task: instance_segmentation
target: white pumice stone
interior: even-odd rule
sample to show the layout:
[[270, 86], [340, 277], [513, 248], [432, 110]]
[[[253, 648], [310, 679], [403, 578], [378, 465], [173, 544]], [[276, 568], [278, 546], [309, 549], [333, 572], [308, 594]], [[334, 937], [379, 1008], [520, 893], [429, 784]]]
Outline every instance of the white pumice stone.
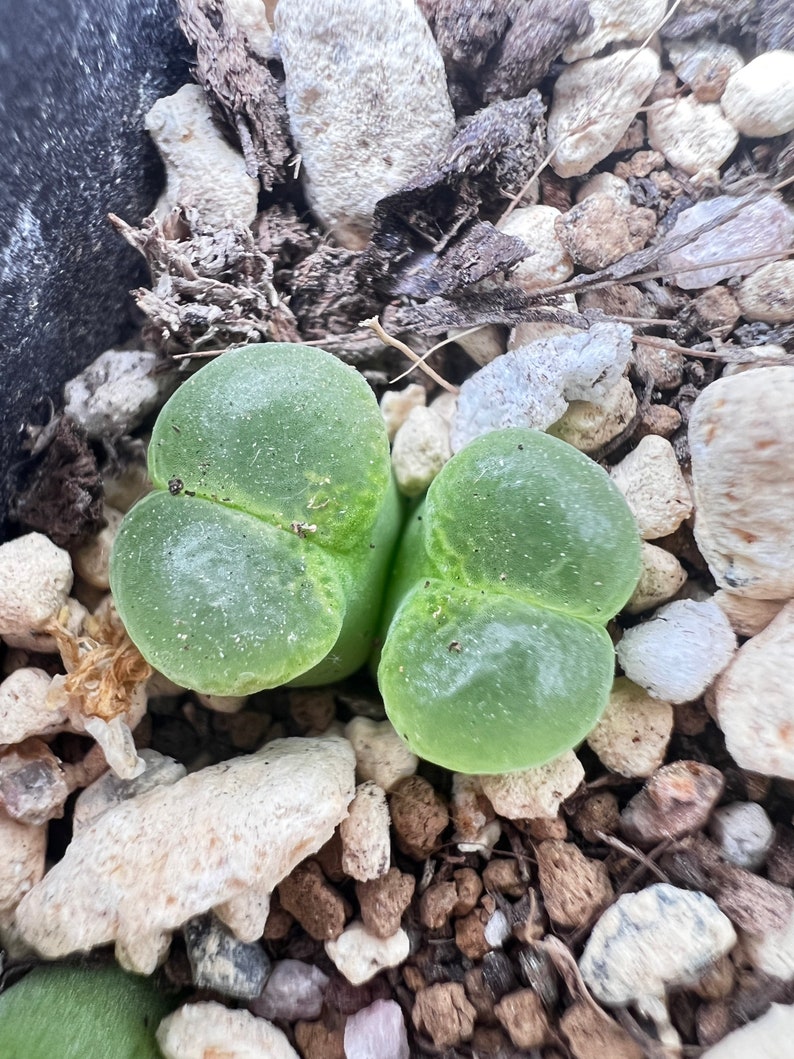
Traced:
[[47, 836], [47, 826], [34, 825], [14, 820], [0, 808], [0, 927], [5, 926], [10, 919], [10, 914], [29, 890], [41, 879], [44, 873]]
[[13, 636], [13, 646], [24, 647], [28, 645], [35, 651], [38, 646], [37, 633], [41, 632], [48, 623], [56, 619], [66, 603], [73, 581], [72, 563], [68, 552], [58, 547], [41, 533], [30, 533], [0, 545], [0, 635], [8, 641]]
[[686, 571], [676, 557], [664, 549], [643, 540], [641, 547], [641, 570], [638, 583], [624, 609], [628, 614], [639, 614], [657, 607], [668, 601], [679, 591], [686, 581], [687, 577]]
[[348, 808], [348, 817], [340, 823], [340, 835], [342, 846], [342, 869], [355, 880], [364, 881], [381, 878], [389, 869], [391, 855], [390, 818], [385, 791], [372, 781], [366, 781], [357, 787], [355, 795]]
[[662, 764], [673, 729], [674, 717], [672, 704], [652, 697], [643, 689], [626, 678], [622, 677], [615, 680], [605, 712], [586, 740], [606, 768], [626, 777], [648, 777]]
[[33, 667], [24, 667], [14, 671], [0, 685], [0, 746], [19, 743], [32, 736], [47, 736], [61, 729], [67, 718], [66, 711], [53, 706], [48, 700], [48, 693], [52, 684], [51, 677], [44, 670]]
[[580, 971], [587, 985], [599, 1001], [609, 1006], [617, 1006], [664, 997], [667, 990], [696, 982], [711, 965], [733, 947], [736, 941], [734, 928], [712, 899], [702, 892], [684, 890], [665, 883], [657, 883], [637, 892], [622, 895], [597, 921], [579, 962]]
[[158, 202], [155, 213], [158, 219], [164, 218], [178, 205], [194, 208], [198, 213], [200, 221], [213, 228], [222, 228], [234, 222], [249, 226], [256, 216], [259, 190], [259, 181], [247, 174], [244, 157], [229, 144], [215, 123], [201, 87], [196, 84], [187, 84], [174, 94], [157, 100], [146, 116], [145, 123], [166, 165], [166, 189]]
[[620, 381], [631, 354], [630, 329], [625, 325], [602, 322], [592, 324], [589, 330], [535, 341], [504, 354], [462, 383], [451, 433], [452, 450], [458, 451], [474, 438], [493, 430], [517, 426], [545, 430], [564, 414], [570, 401], [579, 400], [602, 404], [608, 399], [609, 392]]
[[652, 697], [676, 704], [696, 700], [731, 660], [736, 649], [736, 637], [722, 610], [712, 601], [687, 600], [674, 601], [662, 607], [648, 620], [625, 631], [616, 649], [620, 664], [629, 679], [647, 690]]
[[747, 1059], [752, 1056], [756, 1059], [779, 1059], [787, 1053], [794, 1035], [794, 1005], [786, 1004], [772, 1004], [765, 1014], [733, 1031], [717, 1043], [702, 1053], [701, 1059]]
[[619, 50], [605, 57], [584, 59], [564, 69], [555, 82], [552, 104], [548, 122], [547, 137], [549, 148], [555, 151], [551, 166], [562, 177], [583, 175], [612, 151], [628, 128], [659, 75], [660, 64], [658, 55], [650, 48]]
[[653, 32], [665, 16], [666, 0], [589, 0], [588, 9], [594, 24], [592, 30], [569, 45], [563, 53], [563, 60], [568, 63], [594, 55], [613, 43], [628, 41], [642, 41]]
[[595, 175], [582, 184], [577, 191], [575, 200], [577, 204], [593, 194], [604, 194], [608, 195], [623, 207], [628, 208], [632, 205], [631, 192], [627, 181], [609, 172], [604, 171]]
[[735, 802], [716, 809], [709, 820], [709, 832], [721, 850], [723, 857], [731, 863], [754, 872], [763, 865], [775, 834], [775, 828], [762, 806], [754, 802]]
[[720, 588], [713, 597], [726, 615], [738, 637], [754, 637], [769, 625], [785, 605], [786, 600], [757, 600]]
[[692, 500], [689, 489], [678, 464], [673, 447], [668, 440], [657, 435], [649, 435], [642, 438], [636, 448], [610, 470], [612, 480], [622, 493], [637, 522], [641, 537], [645, 540], [653, 540], [674, 532], [692, 512]]
[[794, 318], [794, 260], [785, 260], [767, 264], [762, 266], [743, 280], [736, 292], [737, 300], [743, 316], [748, 320], [772, 323], [790, 323]]
[[345, 727], [344, 734], [353, 746], [356, 759], [356, 777], [359, 782], [371, 780], [388, 793], [401, 780], [415, 774], [418, 766], [418, 759], [399, 736], [388, 720], [378, 722], [361, 715], [352, 719]]
[[299, 1059], [298, 1053], [293, 1049], [284, 1033], [271, 1023], [243, 1009], [234, 1010], [214, 1001], [204, 1001], [184, 1005], [161, 1021], [155, 1036], [165, 1059], [208, 1059], [212, 1056], [230, 1059]]
[[226, 0], [227, 6], [236, 27], [243, 31], [253, 51], [262, 58], [269, 59], [274, 57], [273, 39], [273, 32], [267, 17], [268, 7], [260, 0]]
[[529, 292], [564, 282], [573, 274], [574, 263], [556, 235], [555, 220], [563, 214], [553, 206], [531, 205], [514, 210], [498, 227], [504, 233], [522, 240], [531, 254], [519, 263], [511, 273], [511, 282]]
[[121, 512], [105, 504], [103, 508], [103, 514], [106, 521], [105, 527], [89, 541], [72, 552], [73, 571], [91, 586], [105, 591], [109, 591], [109, 564], [110, 554], [123, 516]]
[[379, 938], [367, 931], [363, 923], [356, 920], [351, 922], [337, 939], [325, 941], [325, 951], [340, 973], [353, 985], [361, 985], [369, 981], [382, 970], [398, 966], [407, 959], [410, 949], [410, 941], [405, 931], [401, 929], [388, 938]]
[[693, 97], [681, 97], [674, 100], [659, 102], [649, 108], [647, 116], [648, 141], [654, 149], [660, 151], [671, 165], [700, 180], [716, 178], [722, 165], [732, 153], [738, 142], [738, 134], [733, 126], [724, 116], [718, 103], [700, 103]]
[[567, 751], [556, 758], [540, 766], [498, 775], [480, 775], [479, 780], [482, 791], [498, 814], [509, 819], [555, 818], [562, 802], [576, 790], [584, 778], [584, 769], [573, 751]]
[[730, 45], [709, 38], [701, 38], [692, 40], [670, 41], [667, 47], [670, 61], [678, 78], [692, 89], [694, 97], [700, 102], [716, 102], [721, 98], [728, 78], [743, 67], [744, 61], [738, 50]]
[[757, 368], [738, 375], [720, 379], [705, 388], [694, 403], [690, 417], [689, 434], [696, 513], [694, 531], [700, 549], [719, 587], [757, 599], [787, 600], [794, 596], [794, 476], [791, 472], [791, 448], [794, 438], [794, 370], [786, 365]]
[[131, 432], [153, 411], [164, 403], [176, 387], [178, 380], [177, 371], [168, 368], [162, 356], [150, 351], [110, 349], [104, 352], [83, 371], [64, 385], [64, 413], [84, 428], [89, 439], [114, 438]]
[[418, 407], [426, 407], [426, 391], [424, 387], [415, 383], [411, 383], [402, 390], [387, 390], [383, 395], [380, 402], [380, 410], [386, 427], [389, 440], [393, 441], [394, 437], [412, 410]]
[[794, 780], [794, 698], [790, 692], [794, 682], [794, 602], [788, 602], [767, 627], [743, 645], [717, 683], [714, 692], [714, 706], [717, 722], [724, 735], [728, 751], [740, 767], [763, 774]]
[[[761, 935], [742, 934], [742, 946], [748, 958], [755, 968], [765, 974], [786, 982], [794, 982], [794, 912], [784, 926], [778, 929], [771, 929]], [[787, 888], [785, 893], [790, 895], [791, 891]]]
[[450, 329], [447, 336], [455, 339], [456, 344], [460, 346], [471, 359], [481, 367], [490, 362], [506, 351], [506, 342], [504, 330], [496, 325], [483, 325], [473, 330], [469, 328]]
[[761, 54], [741, 69], [732, 74], [728, 80], [722, 98], [722, 106], [728, 119], [741, 134], [751, 137], [772, 137], [786, 134], [794, 129], [794, 51], [776, 50]]
[[275, 12], [275, 25], [286, 78], [286, 99], [292, 135], [301, 158], [301, 172], [309, 205], [341, 244], [359, 250], [367, 241], [376, 202], [439, 160], [455, 132], [454, 113], [448, 94], [444, 63], [428, 24], [414, 0], [316, 0], [308, 6], [303, 0], [280, 0]]
[[608, 392], [601, 406], [585, 401], [572, 401], [563, 416], [549, 427], [547, 432], [567, 442], [586, 454], [595, 452], [621, 433], [633, 419], [637, 409], [637, 400], [632, 386], [628, 378], [624, 377]]
[[166, 786], [160, 786], [110, 808], [74, 837], [64, 856], [24, 898], [15, 918], [22, 938], [48, 960], [115, 941], [117, 959], [126, 969], [149, 975], [168, 951], [171, 932], [193, 917], [211, 910], [245, 943], [261, 938], [273, 889], [301, 860], [324, 845], [345, 815], [354, 791], [354, 756], [348, 741], [339, 738], [279, 739], [252, 755], [222, 762]]
[[392, 451], [392, 467], [398, 487], [405, 496], [413, 498], [422, 495], [451, 456], [449, 422], [433, 408], [418, 407], [411, 410], [408, 416], [395, 435]]

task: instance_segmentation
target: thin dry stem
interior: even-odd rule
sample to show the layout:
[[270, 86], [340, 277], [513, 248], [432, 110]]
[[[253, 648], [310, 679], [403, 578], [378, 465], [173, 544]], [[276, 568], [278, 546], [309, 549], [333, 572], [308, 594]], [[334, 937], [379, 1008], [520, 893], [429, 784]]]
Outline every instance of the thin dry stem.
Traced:
[[383, 343], [400, 351], [439, 385], [450, 393], [457, 395], [460, 389], [448, 382], [433, 369], [414, 351], [406, 344], [390, 335], [385, 331], [376, 316], [362, 322], [360, 326], [367, 327], [373, 331]]

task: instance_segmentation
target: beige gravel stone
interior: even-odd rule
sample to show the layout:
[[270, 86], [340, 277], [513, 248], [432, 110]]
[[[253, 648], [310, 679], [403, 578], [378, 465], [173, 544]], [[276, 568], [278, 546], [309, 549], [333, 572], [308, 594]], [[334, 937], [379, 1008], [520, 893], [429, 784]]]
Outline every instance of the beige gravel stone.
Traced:
[[179, 1008], [160, 1023], [156, 1036], [165, 1059], [208, 1059], [214, 1057], [225, 1059], [254, 1059], [265, 1056], [269, 1059], [299, 1059], [298, 1053], [293, 1049], [284, 1033], [270, 1022], [243, 1009], [233, 1010], [213, 1000], [187, 1004]]
[[625, 41], [641, 41], [652, 33], [664, 17], [666, 5], [665, 0], [589, 0], [588, 9], [594, 24], [591, 31], [568, 46], [563, 53], [563, 60], [569, 63], [594, 55], [610, 44]]
[[567, 442], [585, 453], [595, 452], [622, 432], [632, 420], [637, 410], [637, 401], [630, 381], [624, 376], [607, 394], [601, 406], [585, 401], [572, 401], [564, 415], [548, 428], [548, 433]]
[[503, 233], [521, 239], [532, 253], [511, 272], [511, 282], [529, 292], [564, 282], [573, 274], [573, 262], [557, 236], [555, 223], [562, 214], [556, 207], [542, 205], [533, 205], [515, 210], [497, 226]]
[[606, 768], [626, 777], [648, 777], [663, 763], [667, 747], [673, 730], [674, 715], [671, 703], [652, 697], [643, 689], [624, 676], [615, 680], [605, 712], [586, 740]]
[[61, 861], [26, 896], [17, 911], [17, 924], [24, 939], [48, 959], [115, 941], [118, 962], [137, 973], [150, 974], [168, 949], [171, 932], [190, 918], [212, 909], [242, 941], [253, 941], [262, 936], [272, 890], [306, 855], [322, 847], [345, 814], [354, 792], [352, 749], [344, 739], [285, 739], [266, 745], [259, 753], [215, 765], [111, 808], [73, 839]]
[[355, 880], [365, 881], [380, 878], [389, 870], [391, 850], [390, 833], [390, 819], [385, 792], [371, 780], [357, 786], [355, 795], [348, 808], [348, 817], [340, 823], [340, 834], [343, 848], [342, 865], [345, 872]]
[[764, 265], [742, 281], [736, 293], [739, 307], [746, 320], [774, 323], [791, 323], [794, 319], [794, 260], [784, 260]]
[[412, 498], [422, 495], [451, 456], [449, 424], [444, 417], [432, 408], [417, 407], [412, 409], [395, 436], [392, 451], [392, 467], [397, 484], [403, 495]]
[[741, 134], [752, 137], [772, 137], [785, 134], [794, 129], [794, 51], [777, 50], [761, 54], [741, 69], [731, 75], [727, 82], [722, 98], [722, 106], [727, 118]]
[[615, 485], [620, 489], [637, 521], [641, 537], [646, 540], [653, 540], [674, 532], [692, 512], [692, 499], [686, 482], [680, 469], [671, 442], [657, 435], [648, 435], [641, 440], [635, 449], [611, 469], [610, 474]]
[[50, 621], [54, 620], [65, 605], [73, 582], [72, 564], [68, 552], [58, 547], [41, 533], [30, 533], [0, 545], [0, 635], [14, 646], [35, 650], [41, 646], [37, 635]]
[[738, 50], [730, 45], [708, 38], [690, 40], [670, 41], [667, 48], [670, 60], [679, 79], [690, 87], [696, 100], [702, 103], [715, 102], [721, 98], [728, 79], [731, 75], [742, 68], [744, 62]]
[[556, 148], [551, 167], [562, 177], [578, 176], [587, 172], [612, 151], [628, 127], [658, 77], [660, 66], [658, 55], [649, 48], [619, 50], [605, 57], [584, 59], [564, 69], [556, 81], [548, 123], [547, 135], [549, 148]]
[[728, 751], [740, 767], [766, 775], [794, 779], [794, 700], [791, 690], [794, 685], [794, 602], [789, 602], [764, 630], [743, 645], [714, 688], [716, 720], [725, 736]]
[[791, 472], [791, 451], [794, 440], [794, 370], [786, 366], [762, 367], [716, 381], [703, 390], [691, 410], [689, 433], [696, 514], [694, 532], [700, 549], [719, 587], [757, 599], [788, 599], [794, 596], [794, 476]]
[[387, 390], [383, 395], [380, 402], [380, 407], [390, 442], [394, 439], [395, 434], [405, 421], [412, 410], [426, 405], [426, 391], [424, 387], [416, 383], [411, 383], [402, 390]]
[[621, 197], [609, 192], [598, 192], [587, 196], [558, 219], [556, 229], [560, 241], [576, 263], [589, 270], [597, 271], [644, 247], [656, 229], [656, 214], [651, 210], [624, 203]]
[[562, 802], [574, 792], [584, 778], [584, 769], [573, 751], [568, 751], [546, 764], [530, 769], [516, 771], [500, 775], [483, 775], [479, 777], [482, 790], [498, 814], [509, 819], [525, 819], [555, 817]]
[[53, 708], [46, 699], [51, 685], [51, 677], [43, 670], [34, 667], [17, 669], [0, 684], [0, 745], [19, 743], [32, 736], [47, 735], [60, 729], [68, 719], [66, 710], [57, 707]]
[[647, 116], [648, 139], [652, 147], [664, 154], [671, 165], [700, 180], [716, 178], [722, 165], [732, 153], [738, 142], [738, 134], [733, 126], [725, 117], [718, 103], [700, 103], [693, 97], [680, 97], [668, 102], [659, 102], [649, 109]]
[[47, 826], [27, 824], [13, 819], [0, 808], [0, 927], [25, 895], [44, 875], [47, 835]]
[[631, 206], [631, 192], [627, 181], [607, 171], [596, 174], [590, 178], [577, 190], [575, 202], [579, 203], [589, 196], [595, 194], [606, 194], [623, 207]]
[[721, 588], [714, 595], [714, 601], [721, 607], [736, 634], [743, 637], [754, 637], [769, 625], [787, 602], [783, 600], [756, 600]]
[[474, 329], [469, 328], [449, 329], [448, 338], [454, 338], [456, 342], [477, 365], [483, 366], [503, 354], [506, 350], [506, 333], [504, 329], [496, 325], [483, 325]]
[[354, 985], [361, 985], [370, 980], [383, 970], [398, 966], [408, 957], [410, 946], [408, 935], [402, 928], [389, 938], [380, 938], [370, 933], [361, 921], [353, 921], [337, 939], [325, 942], [325, 952], [343, 976]]
[[399, 781], [415, 774], [418, 766], [418, 759], [401, 739], [389, 721], [379, 722], [360, 716], [352, 719], [345, 728], [345, 736], [352, 744], [356, 758], [356, 775], [358, 781], [372, 780], [388, 793]]
[[103, 509], [103, 514], [107, 524], [97, 535], [84, 545], [72, 552], [73, 571], [90, 585], [103, 591], [108, 591], [110, 587], [108, 570], [110, 554], [123, 514], [106, 504]]
[[686, 572], [676, 557], [666, 550], [643, 540], [641, 547], [641, 559], [642, 565], [639, 580], [636, 587], [624, 609], [628, 614], [639, 614], [659, 606], [671, 599], [685, 583], [687, 576]]

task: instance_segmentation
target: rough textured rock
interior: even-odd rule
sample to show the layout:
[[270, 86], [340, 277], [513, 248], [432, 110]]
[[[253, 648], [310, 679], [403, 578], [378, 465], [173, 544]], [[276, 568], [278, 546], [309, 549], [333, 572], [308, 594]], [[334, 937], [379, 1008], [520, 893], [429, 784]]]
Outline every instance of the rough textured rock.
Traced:
[[630, 614], [638, 614], [657, 607], [666, 602], [677, 593], [686, 580], [687, 576], [685, 569], [674, 555], [662, 548], [643, 541], [641, 553], [642, 566], [639, 580], [636, 587], [624, 609]]
[[612, 151], [630, 124], [657, 78], [660, 70], [659, 58], [650, 48], [619, 50], [605, 57], [584, 59], [564, 69], [556, 81], [548, 124], [547, 136], [549, 147], [557, 149], [551, 163], [554, 170], [562, 177], [583, 175]]
[[47, 832], [45, 827], [23, 823], [13, 819], [0, 809], [0, 928], [5, 926], [10, 914], [29, 890], [40, 880], [44, 873]]
[[555, 228], [555, 221], [563, 215], [557, 208], [544, 205], [531, 205], [514, 210], [498, 227], [504, 233], [521, 239], [527, 246], [530, 256], [518, 264], [511, 273], [511, 281], [529, 292], [564, 282], [573, 274], [573, 263], [568, 253], [558, 239]]
[[42, 534], [32, 533], [0, 545], [0, 635], [7, 639], [13, 636], [16, 646], [27, 646], [34, 651], [39, 645], [35, 635], [56, 618], [66, 603], [73, 581], [72, 565], [68, 552], [58, 547]]
[[392, 450], [392, 468], [400, 491], [409, 498], [421, 496], [451, 456], [448, 422], [433, 408], [418, 407], [411, 410], [405, 421], [396, 433]]
[[747, 320], [774, 323], [787, 323], [794, 319], [794, 261], [786, 260], [763, 265], [742, 282], [736, 293], [738, 304], [742, 314]]
[[419, 407], [425, 407], [427, 390], [422, 386], [415, 383], [411, 383], [402, 390], [387, 390], [383, 395], [380, 402], [380, 408], [386, 427], [389, 440], [393, 441], [395, 435], [413, 409]]
[[549, 427], [547, 432], [566, 441], [587, 454], [595, 452], [621, 433], [633, 419], [637, 409], [637, 401], [630, 381], [624, 376], [609, 392], [601, 405], [585, 401], [572, 401], [563, 416]]
[[[353, 795], [353, 756], [349, 745], [341, 739], [284, 739], [265, 746], [259, 753], [206, 768], [170, 786], [153, 790], [110, 809], [73, 839], [63, 859], [31, 890], [16, 913], [21, 935], [48, 959], [115, 941], [117, 956], [123, 967], [150, 974], [168, 947], [171, 931], [191, 917], [213, 909], [242, 941], [253, 941], [262, 935], [272, 890], [297, 862], [329, 839]], [[184, 821], [177, 841], [174, 822]]]
[[652, 210], [624, 202], [621, 194], [611, 190], [589, 194], [558, 219], [556, 228], [560, 241], [576, 263], [589, 270], [597, 271], [644, 247], [656, 228], [656, 215]]
[[199, 989], [208, 989], [236, 999], [251, 1000], [259, 996], [270, 972], [270, 961], [258, 942], [245, 943], [240, 941], [221, 923], [212, 914], [195, 918], [185, 925], [184, 932], [187, 954], [191, 969], [193, 984]]
[[244, 1010], [233, 1010], [213, 1001], [186, 1004], [162, 1021], [157, 1031], [157, 1040], [166, 1059], [207, 1059], [210, 1055], [222, 1056], [226, 1059], [251, 1059], [255, 1056], [266, 1056], [270, 1059], [299, 1059], [298, 1053], [292, 1048], [285, 1034], [272, 1024]]
[[709, 822], [710, 834], [721, 850], [723, 857], [731, 863], [750, 870], [757, 870], [763, 865], [774, 838], [775, 831], [774, 826], [762, 806], [754, 802], [734, 802], [715, 810]]
[[736, 940], [736, 934], [730, 922], [710, 897], [700, 892], [683, 890], [667, 884], [654, 884], [636, 893], [624, 894], [604, 913], [596, 924], [579, 962], [580, 969], [585, 981], [597, 999], [611, 1007], [664, 995], [667, 989], [695, 982], [713, 962], [732, 948]]
[[603, 862], [587, 858], [574, 843], [556, 840], [545, 840], [537, 845], [539, 883], [547, 913], [553, 922], [566, 929], [579, 927], [587, 923], [610, 902], [614, 894], [607, 869]]
[[410, 945], [408, 935], [401, 929], [389, 938], [380, 938], [370, 933], [361, 921], [353, 921], [338, 938], [325, 943], [326, 953], [340, 972], [352, 985], [361, 985], [369, 981], [382, 970], [399, 965], [408, 957]]
[[738, 132], [724, 116], [718, 103], [700, 103], [694, 97], [682, 97], [671, 101], [657, 103], [648, 110], [648, 141], [654, 149], [660, 151], [671, 165], [699, 179], [714, 179], [718, 176], [720, 168], [732, 153], [738, 142]]
[[688, 486], [680, 470], [671, 442], [656, 435], [648, 435], [640, 440], [636, 448], [610, 470], [611, 479], [624, 495], [637, 521], [640, 534], [644, 540], [653, 540], [674, 532], [692, 512], [692, 501]]
[[667, 46], [670, 60], [679, 79], [690, 87], [696, 100], [702, 103], [717, 102], [722, 95], [728, 78], [745, 64], [738, 50], [729, 44], [703, 37], [692, 40], [670, 41]]
[[14, 671], [0, 685], [0, 745], [19, 743], [32, 736], [45, 735], [60, 728], [66, 719], [66, 711], [51, 706], [46, 697], [51, 685], [51, 677], [42, 669], [25, 667]]
[[357, 883], [355, 892], [359, 902], [362, 921], [369, 932], [383, 938], [389, 937], [397, 932], [401, 924], [402, 915], [409, 906], [414, 893], [416, 881], [413, 875], [401, 872], [398, 868], [392, 867], [380, 878]]
[[351, 1015], [346, 1022], [344, 1036], [345, 1059], [371, 1059], [376, 1056], [380, 1059], [410, 1059], [410, 1049], [402, 1010], [397, 1002], [393, 1000], [381, 999]]
[[550, 818], [556, 816], [562, 802], [575, 791], [584, 778], [584, 769], [572, 750], [545, 764], [535, 768], [498, 775], [483, 775], [479, 777], [481, 789], [499, 815], [512, 819]]
[[92, 783], [81, 791], [75, 803], [72, 821], [74, 835], [92, 823], [107, 810], [131, 798], [163, 785], [171, 785], [186, 776], [185, 766], [171, 758], [150, 749], [142, 749], [140, 755], [147, 767], [137, 778], [121, 779], [110, 770], [104, 773]]
[[445, 1049], [455, 1047], [465, 1041], [471, 1040], [474, 1030], [476, 1011], [466, 997], [464, 986], [461, 982], [436, 983], [420, 990], [416, 994], [412, 1015], [412, 1021], [417, 1029], [431, 1038], [438, 1048]]
[[621, 814], [621, 831], [626, 840], [644, 848], [652, 846], [664, 839], [679, 838], [698, 831], [705, 825], [725, 786], [723, 774], [717, 768], [694, 761], [678, 760], [660, 768], [654, 773], [644, 788], [631, 799]]
[[662, 764], [673, 729], [674, 715], [671, 704], [649, 696], [643, 689], [624, 676], [615, 680], [605, 712], [586, 740], [606, 768], [621, 775], [635, 777], [648, 777]]
[[717, 683], [714, 692], [716, 719], [725, 736], [727, 749], [739, 766], [762, 774], [794, 779], [794, 701], [790, 692], [794, 679], [794, 602], [789, 602], [765, 629], [742, 646]]
[[280, 0], [275, 13], [275, 24], [286, 77], [287, 104], [292, 134], [302, 159], [301, 170], [307, 197], [314, 211], [342, 244], [356, 250], [365, 244], [376, 202], [440, 159], [454, 132], [454, 115], [448, 95], [443, 60], [426, 22], [414, 0], [358, 0], [342, 5], [333, 0], [320, 0], [308, 7], [300, 0]]
[[391, 849], [389, 828], [390, 820], [385, 791], [372, 781], [367, 781], [357, 787], [355, 795], [348, 808], [348, 817], [340, 824], [340, 833], [343, 849], [342, 866], [346, 873], [354, 879], [362, 881], [380, 878], [389, 868]]
[[788, 599], [794, 596], [794, 478], [790, 472], [790, 453], [794, 435], [794, 370], [784, 366], [759, 368], [715, 381], [700, 394], [692, 409], [689, 428], [694, 493], [696, 505], [695, 537], [719, 587], [757, 599]]
[[575, 1059], [644, 1059], [643, 1051], [624, 1029], [611, 1019], [607, 1019], [584, 1000], [578, 1000], [565, 1011], [560, 1020], [560, 1029]]
[[594, 55], [610, 44], [625, 41], [641, 41], [652, 33], [665, 14], [665, 0], [589, 0], [588, 6], [593, 25], [592, 30], [568, 46], [563, 53], [563, 60], [568, 63]]
[[352, 744], [356, 758], [356, 775], [359, 782], [372, 780], [388, 793], [400, 781], [415, 774], [418, 764], [418, 759], [400, 738], [388, 719], [380, 722], [361, 716], [352, 719], [345, 728], [345, 736]]
[[731, 75], [727, 82], [722, 98], [722, 107], [728, 119], [740, 133], [752, 137], [772, 137], [785, 134], [794, 129], [794, 51], [777, 50], [763, 53], [742, 68]]
[[316, 966], [293, 959], [286, 959], [275, 962], [262, 992], [249, 1006], [251, 1011], [259, 1017], [269, 1019], [283, 1019], [289, 1021], [318, 1018], [321, 1014], [325, 991], [329, 980], [327, 975]]
[[784, 606], [786, 601], [780, 600], [757, 600], [720, 588], [713, 597], [728, 618], [737, 636], [746, 637], [753, 637], [766, 628]]

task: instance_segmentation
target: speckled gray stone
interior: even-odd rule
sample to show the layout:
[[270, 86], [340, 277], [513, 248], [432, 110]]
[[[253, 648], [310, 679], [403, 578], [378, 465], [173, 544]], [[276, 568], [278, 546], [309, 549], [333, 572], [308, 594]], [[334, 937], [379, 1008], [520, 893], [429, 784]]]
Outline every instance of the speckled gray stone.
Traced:
[[259, 943], [242, 943], [218, 920], [212, 914], [194, 918], [185, 925], [184, 934], [194, 985], [198, 988], [211, 989], [229, 997], [248, 1000], [260, 996], [270, 971], [270, 961]]

